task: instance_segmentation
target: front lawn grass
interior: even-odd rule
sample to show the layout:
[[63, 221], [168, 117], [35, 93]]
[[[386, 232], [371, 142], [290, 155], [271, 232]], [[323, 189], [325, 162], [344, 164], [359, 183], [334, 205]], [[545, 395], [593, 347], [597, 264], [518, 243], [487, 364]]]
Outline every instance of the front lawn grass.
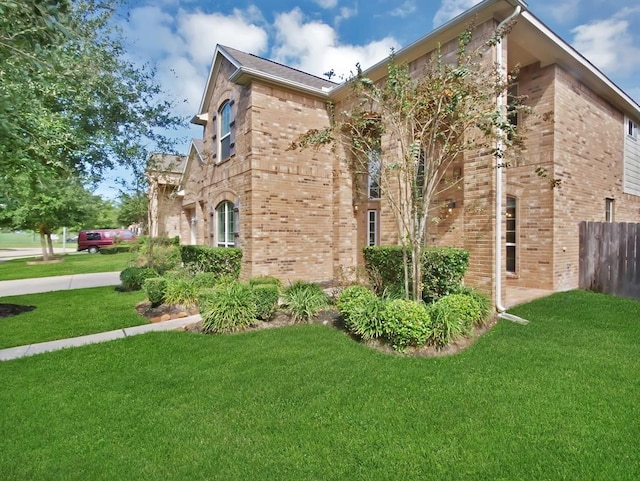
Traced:
[[147, 319], [137, 313], [134, 308], [135, 304], [146, 298], [144, 291], [128, 292], [117, 292], [112, 286], [13, 296], [0, 298], [0, 303], [6, 303], [37, 306], [35, 310], [10, 317], [0, 318], [0, 349], [5, 348], [108, 331], [148, 323]]
[[640, 480], [640, 419], [638, 403], [640, 396], [640, 302], [583, 292], [560, 293], [513, 310], [532, 322], [525, 326], [502, 321], [468, 350], [451, 358], [413, 358], [382, 354], [357, 343], [342, 332], [322, 325], [305, 325], [230, 335], [210, 336], [174, 332], [154, 333], [0, 363], [0, 407], [0, 470], [3, 480], [114, 480], [502, 480]]
[[122, 271], [127, 265], [132, 258], [132, 253], [123, 253], [107, 255], [82, 253], [61, 256], [65, 259], [61, 263], [49, 264], [27, 265], [27, 261], [32, 261], [35, 259], [16, 259], [7, 261], [0, 263], [0, 280], [9, 280], [35, 278], [64, 275], [70, 275], [101, 272], [109, 272]]

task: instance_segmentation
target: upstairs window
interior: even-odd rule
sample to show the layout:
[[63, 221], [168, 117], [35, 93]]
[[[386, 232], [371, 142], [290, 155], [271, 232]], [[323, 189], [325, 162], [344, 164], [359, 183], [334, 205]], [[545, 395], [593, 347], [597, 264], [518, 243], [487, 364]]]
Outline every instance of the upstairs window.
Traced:
[[234, 100], [228, 100], [222, 104], [220, 108], [214, 117], [213, 122], [213, 142], [212, 151], [213, 157], [216, 162], [220, 162], [226, 160], [235, 154], [235, 104]]
[[381, 199], [381, 176], [382, 162], [380, 150], [373, 150], [369, 152], [368, 159], [368, 198], [374, 200]]
[[220, 111], [220, 160], [224, 160], [230, 157], [231, 153], [231, 102], [226, 102], [222, 107]]
[[638, 135], [638, 126], [633, 120], [629, 119], [627, 119], [627, 135], [635, 139], [637, 139]]

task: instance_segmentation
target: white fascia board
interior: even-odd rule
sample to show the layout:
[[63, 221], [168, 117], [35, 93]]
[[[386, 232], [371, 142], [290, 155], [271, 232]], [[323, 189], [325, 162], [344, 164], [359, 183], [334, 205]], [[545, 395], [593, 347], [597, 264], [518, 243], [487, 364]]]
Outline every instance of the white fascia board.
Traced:
[[284, 78], [268, 74], [261, 71], [244, 67], [239, 67], [230, 77], [231, 82], [240, 82], [243, 76], [248, 76], [252, 78], [258, 78], [273, 83], [285, 85], [299, 91], [310, 93], [327, 98], [330, 91], [325, 90], [325, 87], [319, 89], [297, 82], [292, 81]]

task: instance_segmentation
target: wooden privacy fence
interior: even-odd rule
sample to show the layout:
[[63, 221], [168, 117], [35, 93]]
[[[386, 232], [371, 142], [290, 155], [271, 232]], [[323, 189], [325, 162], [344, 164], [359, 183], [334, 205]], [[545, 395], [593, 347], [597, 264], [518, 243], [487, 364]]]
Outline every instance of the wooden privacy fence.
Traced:
[[640, 299], [640, 224], [627, 223], [583, 222], [579, 224], [579, 288], [625, 297]]

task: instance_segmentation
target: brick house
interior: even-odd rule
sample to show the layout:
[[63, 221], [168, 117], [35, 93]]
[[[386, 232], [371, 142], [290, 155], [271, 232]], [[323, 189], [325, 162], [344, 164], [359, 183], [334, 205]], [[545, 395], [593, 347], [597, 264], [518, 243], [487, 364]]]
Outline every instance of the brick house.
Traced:
[[[519, 64], [518, 92], [532, 109], [549, 115], [517, 119], [527, 128], [526, 151], [509, 169], [495, 168], [495, 160], [481, 154], [466, 155], [462, 164], [463, 186], [449, 203], [444, 221], [428, 232], [429, 244], [461, 246], [470, 252], [471, 265], [465, 282], [491, 294], [499, 307], [505, 288], [522, 287], [560, 291], [578, 287], [578, 223], [582, 220], [640, 222], [640, 106], [528, 11], [525, 3], [518, 0], [486, 0], [395, 54], [398, 60], [419, 66], [440, 43], [445, 49], [474, 18], [479, 32], [493, 31], [507, 17], [517, 21], [509, 35], [495, 48], [495, 58], [507, 71]], [[216, 48], [202, 103], [192, 122], [203, 127], [202, 140], [193, 140], [177, 189], [172, 222], [180, 228], [181, 242], [220, 246], [237, 246], [243, 249], [243, 277], [270, 274], [286, 280], [332, 281], [361, 264], [361, 250], [368, 244], [397, 244], [396, 230], [383, 201], [373, 197], [364, 201], [356, 196], [352, 176], [341, 157], [326, 150], [290, 151], [286, 149], [297, 136], [311, 128], [321, 128], [329, 124], [328, 101], [339, 107], [348, 87], [221, 45]], [[373, 81], [385, 77], [386, 59], [365, 72]], [[551, 189], [548, 180], [535, 174], [537, 166], [545, 169], [549, 177], [563, 180], [561, 188]]]

